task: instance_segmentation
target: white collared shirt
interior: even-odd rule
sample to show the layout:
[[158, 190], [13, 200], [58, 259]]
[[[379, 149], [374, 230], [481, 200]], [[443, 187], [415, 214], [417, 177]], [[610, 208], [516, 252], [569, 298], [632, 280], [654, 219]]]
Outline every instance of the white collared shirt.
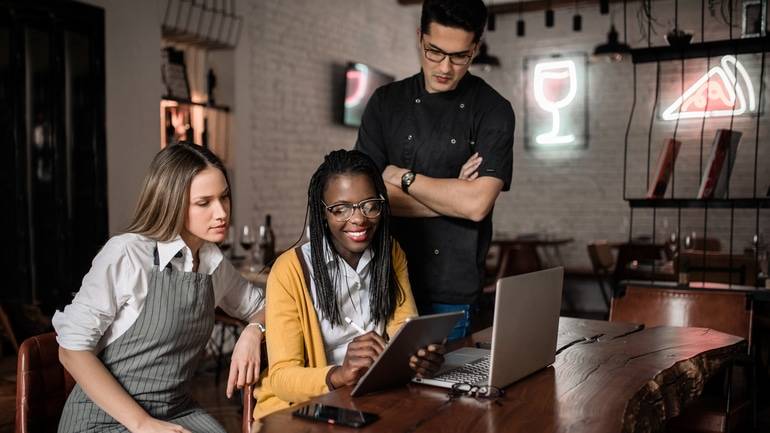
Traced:
[[[336, 265], [335, 257], [332, 253], [328, 244], [324, 241], [325, 253], [325, 263], [334, 287], [342, 317], [349, 317], [366, 331], [376, 330], [381, 336], [384, 332], [385, 324], [375, 324], [371, 318], [369, 301], [370, 297], [370, 282], [372, 253], [370, 248], [364, 251], [355, 270], [344, 259], [338, 258], [340, 274], [335, 278]], [[342, 365], [348, 347], [348, 343], [360, 334], [351, 326], [346, 323], [333, 327], [328, 319], [321, 318], [322, 314], [317, 304], [315, 306], [320, 322], [327, 362], [331, 365]], [[313, 278], [310, 243], [306, 243], [301, 248], [310, 276], [310, 288], [314, 303], [317, 298], [316, 287]]]
[[[60, 347], [72, 350], [88, 350], [97, 353], [114, 341], [130, 328], [141, 312], [148, 292], [149, 275], [154, 265], [154, 248], [157, 243], [160, 269], [170, 263], [173, 269], [184, 272], [193, 272], [193, 253], [180, 237], [167, 242], [158, 242], [141, 235], [128, 233], [112, 237], [96, 256], [88, 273], [84, 276], [81, 287], [71, 303], [61, 311], [57, 311], [52, 320]], [[215, 303], [231, 316], [246, 320], [259, 311], [264, 305], [264, 290], [247, 282], [224, 256], [215, 244], [204, 242], [199, 251], [199, 262], [197, 272], [212, 276]]]

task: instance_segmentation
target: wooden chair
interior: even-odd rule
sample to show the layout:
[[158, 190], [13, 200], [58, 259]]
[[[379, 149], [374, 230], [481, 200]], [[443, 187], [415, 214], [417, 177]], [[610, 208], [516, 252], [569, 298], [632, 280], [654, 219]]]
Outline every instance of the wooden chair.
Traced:
[[15, 433], [44, 433], [56, 431], [65, 401], [75, 384], [74, 380], [59, 362], [58, 353], [58, 345], [53, 332], [27, 338], [19, 348], [17, 367], [16, 415], [15, 428]]
[[677, 272], [687, 272], [688, 281], [714, 282], [725, 284], [755, 286], [757, 281], [757, 264], [753, 256], [741, 254], [729, 254], [703, 250], [687, 250], [680, 253]]
[[227, 367], [226, 362], [226, 358], [231, 354], [225, 352], [225, 344], [228, 337], [236, 342], [246, 323], [230, 316], [218, 307], [215, 310], [215, 325], [219, 325], [214, 331], [208, 343], [208, 349], [216, 359], [216, 369], [214, 379], [217, 384], [221, 376], [222, 369]]
[[[610, 321], [642, 323], [647, 327], [663, 326], [705, 327], [746, 338], [751, 349], [751, 335], [753, 315], [752, 305], [744, 293], [726, 290], [710, 290], [676, 289], [628, 286], [623, 297], [613, 297], [610, 313]], [[710, 395], [704, 394], [695, 401], [678, 416], [669, 420], [669, 432], [728, 432], [741, 422], [749, 418], [748, 413], [753, 410], [753, 419], [756, 420], [756, 367], [749, 354], [744, 361], [748, 366], [750, 379], [746, 384], [750, 388], [742, 400], [735, 397], [736, 392], [733, 388], [734, 372], [731, 365], [727, 370], [724, 387], [726, 388], [726, 394]]]
[[495, 294], [496, 282], [502, 278], [537, 271], [542, 269], [542, 265], [535, 245], [526, 243], [516, 244], [501, 246], [499, 254], [500, 254], [499, 263], [494, 281], [487, 285], [483, 289], [483, 294]]
[[721, 243], [719, 239], [710, 237], [704, 238], [700, 238], [696, 237], [695, 239], [691, 240], [692, 244], [689, 249], [692, 250], [696, 250], [717, 252], [721, 251]]
[[[610, 300], [608, 292], [612, 293], [613, 284], [611, 280], [613, 269], [615, 262], [610, 245], [604, 240], [590, 243], [586, 246], [595, 277], [599, 286], [600, 291], [607, 307], [610, 308]], [[609, 288], [605, 288], [605, 283], [608, 283]]]
[[616, 283], [628, 279], [635, 279], [639, 277], [628, 266], [633, 262], [652, 262], [662, 260], [665, 256], [665, 246], [656, 244], [632, 242], [633, 243], [624, 243], [617, 246], [618, 250], [613, 273], [613, 278]]

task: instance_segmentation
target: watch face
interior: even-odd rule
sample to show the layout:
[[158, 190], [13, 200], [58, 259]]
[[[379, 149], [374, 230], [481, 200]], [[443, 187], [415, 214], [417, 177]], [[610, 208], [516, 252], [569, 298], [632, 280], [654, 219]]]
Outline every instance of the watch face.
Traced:
[[414, 180], [415, 176], [415, 173], [410, 171], [404, 174], [401, 179], [401, 186], [403, 191], [407, 192], [408, 187], [409, 187]]
[[402, 182], [408, 186], [409, 185], [413, 182], [415, 175], [413, 172], [408, 172], [404, 174], [402, 178]]

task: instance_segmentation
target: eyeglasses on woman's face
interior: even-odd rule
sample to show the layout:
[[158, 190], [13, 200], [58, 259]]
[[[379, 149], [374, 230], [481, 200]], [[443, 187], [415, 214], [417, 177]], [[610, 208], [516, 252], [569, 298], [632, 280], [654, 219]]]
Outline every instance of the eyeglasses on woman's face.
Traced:
[[359, 209], [363, 216], [370, 219], [378, 217], [381, 213], [383, 209], [385, 201], [384, 197], [380, 196], [379, 198], [374, 198], [363, 200], [358, 203], [340, 203], [329, 205], [322, 201], [322, 202], [326, 209], [337, 222], [346, 222], [352, 217], [356, 209]]

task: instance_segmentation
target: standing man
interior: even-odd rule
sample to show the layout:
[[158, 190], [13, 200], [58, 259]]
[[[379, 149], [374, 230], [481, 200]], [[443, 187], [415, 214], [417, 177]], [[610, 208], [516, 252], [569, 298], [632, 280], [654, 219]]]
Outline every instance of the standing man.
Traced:
[[492, 209], [500, 191], [509, 190], [512, 174], [514, 115], [511, 104], [481, 79], [468, 73], [471, 60], [477, 54], [488, 12], [482, 0], [424, 0], [420, 28], [417, 33], [422, 71], [414, 76], [379, 88], [367, 105], [355, 147], [371, 156], [381, 170], [386, 183], [393, 215], [392, 231], [407, 254], [410, 281], [421, 314], [464, 310], [466, 314], [449, 339], [462, 338], [468, 330], [470, 310], [481, 292], [485, 259], [492, 236]]

